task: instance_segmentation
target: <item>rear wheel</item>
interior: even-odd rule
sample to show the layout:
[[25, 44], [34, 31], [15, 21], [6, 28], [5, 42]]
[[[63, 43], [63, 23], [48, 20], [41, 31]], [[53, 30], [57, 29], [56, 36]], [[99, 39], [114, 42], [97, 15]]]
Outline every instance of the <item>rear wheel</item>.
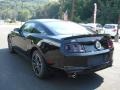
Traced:
[[10, 53], [15, 53], [14, 48], [13, 49], [12, 43], [9, 37], [8, 40], [8, 46]]
[[47, 65], [46, 64], [41, 54], [38, 50], [35, 50], [32, 55], [32, 64], [33, 70], [36, 76], [42, 79], [47, 77], [48, 75]]

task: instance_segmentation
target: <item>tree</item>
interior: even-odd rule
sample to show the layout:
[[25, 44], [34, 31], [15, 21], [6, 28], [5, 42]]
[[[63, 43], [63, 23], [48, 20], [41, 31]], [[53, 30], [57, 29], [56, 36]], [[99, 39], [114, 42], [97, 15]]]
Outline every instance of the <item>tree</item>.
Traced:
[[18, 13], [18, 18], [17, 19], [21, 21], [25, 21], [31, 18], [32, 16], [30, 11], [26, 9], [22, 10], [21, 9]]
[[63, 13], [67, 10], [68, 14], [69, 21], [70, 20], [77, 22], [93, 22], [93, 15], [94, 7], [94, 3], [97, 3], [98, 8], [97, 13], [97, 22], [102, 24], [109, 23], [116, 23], [118, 22], [118, 18], [120, 11], [120, 0], [59, 0], [55, 2], [53, 1], [55, 0], [51, 0], [51, 2], [47, 2], [50, 0], [24, 0], [24, 4], [22, 8], [21, 6], [22, 6], [21, 0], [2, 0], [4, 1], [0, 1], [0, 18], [3, 19], [7, 19], [7, 18], [20, 20], [21, 21], [25, 21], [31, 18], [62, 18]]
[[118, 0], [105, 0], [107, 1], [102, 0], [98, 0], [99, 8], [98, 17], [97, 17], [99, 22], [103, 24], [108, 23], [117, 23], [118, 21], [118, 19], [120, 7], [119, 4], [120, 6], [120, 1]]
[[52, 2], [48, 3], [43, 6], [38, 7], [36, 10], [36, 14], [35, 18], [58, 18], [59, 14], [59, 8], [60, 4], [56, 2], [52, 3], [54, 2], [50, 3]]

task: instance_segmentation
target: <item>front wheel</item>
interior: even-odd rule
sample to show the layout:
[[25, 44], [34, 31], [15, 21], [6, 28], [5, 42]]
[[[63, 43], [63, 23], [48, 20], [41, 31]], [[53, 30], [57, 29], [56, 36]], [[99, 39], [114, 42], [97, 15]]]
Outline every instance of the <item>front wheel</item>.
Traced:
[[33, 70], [36, 76], [42, 79], [45, 78], [47, 77], [45, 76], [48, 76], [47, 72], [48, 74], [47, 66], [41, 54], [38, 50], [35, 50], [32, 55], [32, 64]]

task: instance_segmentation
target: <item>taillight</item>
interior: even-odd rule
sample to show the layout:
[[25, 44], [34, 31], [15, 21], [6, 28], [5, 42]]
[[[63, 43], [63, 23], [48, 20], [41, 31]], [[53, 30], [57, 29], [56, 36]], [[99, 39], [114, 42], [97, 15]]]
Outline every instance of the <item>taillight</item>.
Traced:
[[108, 48], [113, 48], [113, 43], [111, 39], [109, 40], [108, 41]]
[[65, 45], [64, 49], [68, 52], [73, 52], [77, 53], [78, 52], [82, 53], [85, 52], [84, 47], [83, 49], [83, 45], [81, 45], [78, 43], [72, 43], [74, 44], [69, 44]]
[[115, 32], [118, 30], [115, 29], [111, 31]]

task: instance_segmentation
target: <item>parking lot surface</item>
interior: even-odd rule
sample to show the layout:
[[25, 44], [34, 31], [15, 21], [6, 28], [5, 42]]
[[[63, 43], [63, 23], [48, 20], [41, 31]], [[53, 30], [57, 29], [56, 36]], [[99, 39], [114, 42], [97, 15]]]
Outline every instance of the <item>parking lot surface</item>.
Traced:
[[107, 69], [97, 72], [94, 74], [86, 75], [82, 75], [74, 79], [66, 77], [64, 73], [60, 72], [56, 72], [54, 76], [51, 76], [51, 78], [45, 80], [41, 80], [37, 78], [34, 74], [32, 70], [31, 63], [27, 60], [19, 55], [15, 54], [10, 54], [8, 49], [7, 42], [7, 34], [15, 27], [20, 27], [16, 25], [0, 25], [0, 90], [119, 90], [120, 84], [120, 42], [118, 43], [116, 43], [114, 42], [115, 49], [113, 59], [114, 61], [113, 66]]

